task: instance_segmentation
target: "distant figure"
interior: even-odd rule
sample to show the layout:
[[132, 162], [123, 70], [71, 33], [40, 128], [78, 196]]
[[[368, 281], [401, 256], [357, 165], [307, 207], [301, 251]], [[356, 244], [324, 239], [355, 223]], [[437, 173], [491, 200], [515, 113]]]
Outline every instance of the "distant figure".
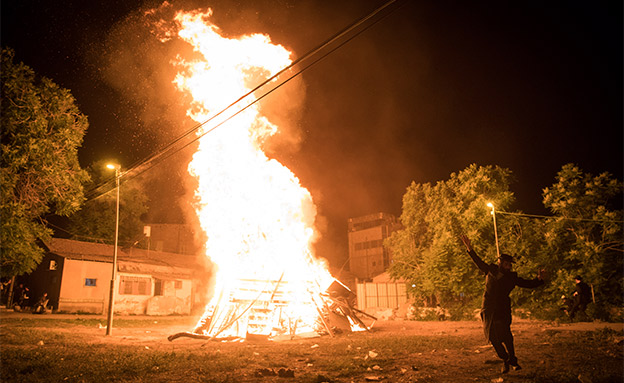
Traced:
[[435, 309], [435, 313], [439, 321], [444, 321], [446, 318], [446, 313], [444, 309], [439, 305], [441, 304], [437, 304]]
[[577, 275], [575, 278], [576, 288], [573, 294], [573, 300], [574, 302], [569, 314], [571, 320], [573, 320], [577, 312], [581, 312], [585, 313], [586, 308], [588, 304], [592, 301], [591, 294], [591, 290], [589, 286], [583, 281], [581, 276]]
[[42, 314], [46, 312], [47, 312], [47, 307], [49, 300], [47, 292], [45, 292], [34, 307], [33, 309], [33, 313], [38, 314]]
[[10, 279], [0, 283], [1, 294], [0, 297], [0, 303], [4, 304], [8, 304], [9, 300], [9, 295], [11, 284], [11, 279]]
[[481, 315], [485, 336], [492, 344], [498, 356], [503, 360], [504, 364], [501, 373], [508, 373], [510, 366], [514, 366], [515, 371], [521, 369], [516, 356], [510, 326], [512, 319], [510, 293], [516, 286], [527, 288], [535, 288], [543, 284], [544, 271], [540, 270], [537, 277], [533, 280], [529, 280], [518, 277], [517, 273], [511, 271], [514, 261], [512, 256], [501, 253], [497, 264], [488, 264], [478, 257], [471, 245], [470, 240], [462, 234], [461, 239], [473, 261], [482, 272], [486, 274], [486, 282], [481, 311]]
[[30, 295], [29, 297], [30, 292], [28, 287], [25, 287], [21, 282], [16, 289], [14, 293], [14, 310], [16, 305], [19, 311], [20, 310], [27, 306], [29, 303]]
[[569, 314], [574, 304], [573, 300], [569, 298], [565, 295], [562, 295], [561, 298], [563, 307], [561, 307], [561, 311], [562, 309], [566, 315], [569, 316]]

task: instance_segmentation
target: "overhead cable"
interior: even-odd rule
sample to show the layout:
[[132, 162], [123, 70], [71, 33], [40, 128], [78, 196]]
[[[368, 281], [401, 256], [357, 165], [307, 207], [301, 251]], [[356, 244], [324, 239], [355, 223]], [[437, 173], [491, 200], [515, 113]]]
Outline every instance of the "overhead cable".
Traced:
[[[154, 153], [130, 166], [123, 176], [125, 182], [142, 174], [164, 160], [177, 153], [191, 144], [214, 130], [276, 90], [356, 37], [380, 21], [399, 8], [398, 6], [384, 14], [380, 14], [399, 0], [390, 0], [370, 13], [344, 28], [263, 82], [203, 122], [195, 125], [191, 128]], [[195, 133], [202, 127], [228, 111], [254, 93], [260, 90], [278, 79], [277, 84], [222, 121], [201, 134], [188, 138], [191, 134]], [[93, 188], [91, 191], [95, 191], [112, 182], [108, 181]], [[284, 79], [280, 80], [279, 77], [290, 71], [291, 73]], [[92, 200], [106, 193], [107, 191], [87, 199]], [[304, 63], [320, 53], [320, 55], [305, 65]], [[187, 138], [188, 142], [180, 143]], [[368, 25], [363, 24], [370, 21]], [[380, 17], [373, 20], [376, 16]], [[300, 65], [300, 68], [295, 68]]]
[[558, 216], [552, 216], [536, 215], [520, 213], [505, 212], [497, 210], [495, 214], [499, 214], [515, 216], [540, 219], [560, 219], [578, 221], [592, 222], [603, 223], [624, 223], [624, 221], [620, 220], [607, 220], [591, 219], [570, 217]]

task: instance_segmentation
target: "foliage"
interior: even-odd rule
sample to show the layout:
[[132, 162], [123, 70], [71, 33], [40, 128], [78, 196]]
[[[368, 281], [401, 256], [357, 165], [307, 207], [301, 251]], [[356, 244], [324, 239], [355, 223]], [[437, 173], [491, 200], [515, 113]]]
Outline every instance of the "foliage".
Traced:
[[455, 239], [461, 231], [470, 238], [477, 253], [487, 262], [494, 262], [496, 251], [492, 220], [487, 202], [492, 202], [496, 208], [498, 238], [501, 252], [512, 254], [516, 261], [514, 268], [520, 276], [529, 279], [540, 269], [546, 269], [549, 278], [546, 285], [539, 289], [515, 289], [511, 295], [514, 307], [521, 307], [544, 318], [554, 318], [562, 315], [562, 293], [570, 297], [575, 287], [573, 277], [579, 273], [592, 287], [597, 302], [586, 310], [591, 319], [612, 319], [610, 307], [621, 307], [623, 290], [623, 251], [622, 212], [610, 208], [610, 202], [615, 198], [621, 198], [622, 182], [614, 179], [607, 173], [594, 176], [584, 173], [576, 166], [568, 163], [557, 175], [557, 182], [543, 192], [544, 204], [556, 217], [545, 219], [532, 219], [520, 213], [508, 212], [514, 196], [509, 190], [510, 171], [494, 167], [479, 167], [472, 165], [458, 174], [452, 174], [449, 180], [439, 182], [435, 185], [412, 183], [403, 198], [403, 210], [401, 219], [404, 229], [393, 234], [384, 244], [392, 251], [394, 261], [389, 271], [394, 277], [406, 279], [412, 287], [409, 293], [429, 306], [439, 302], [445, 307], [469, 314], [483, 288], [483, 276], [476, 270]]
[[80, 113], [69, 90], [61, 88], [47, 78], [36, 79], [34, 71], [22, 63], [14, 63], [14, 52], [8, 48], [2, 50], [1, 93], [1, 168], [0, 173], [2, 206], [0, 215], [2, 220], [1, 241], [1, 276], [12, 276], [27, 273], [36, 267], [43, 255], [43, 249], [38, 245], [38, 241], [45, 240], [51, 235], [51, 230], [46, 227], [41, 217], [48, 212], [65, 216], [77, 210], [83, 202], [83, 183], [89, 179], [87, 173], [80, 168], [77, 153], [88, 125], [86, 116]]
[[[116, 210], [116, 201], [117, 195], [115, 185], [114, 174], [111, 182], [113, 187], [105, 181], [110, 180], [112, 171], [106, 168], [106, 161], [97, 161], [88, 168], [92, 180], [88, 187], [94, 190], [98, 184], [108, 188], [108, 192], [96, 190], [96, 197], [87, 201], [82, 209], [70, 216], [70, 230], [76, 239], [100, 242], [113, 243], [115, 238]], [[122, 173], [120, 180], [119, 237], [119, 243], [128, 246], [134, 245], [143, 238], [143, 225], [141, 218], [148, 210], [147, 204], [148, 198], [137, 182], [133, 180], [126, 182]]]
[[592, 286], [597, 303], [620, 306], [622, 302], [624, 276], [622, 272], [624, 265], [622, 261], [624, 246], [622, 227], [623, 216], [622, 211], [610, 209], [613, 199], [622, 198], [623, 184], [608, 173], [603, 173], [596, 176], [583, 172], [577, 165], [567, 164], [558, 172], [555, 183], [543, 191], [543, 204], [557, 217], [547, 222], [545, 233], [545, 243], [543, 263], [553, 271], [549, 289], [554, 297], [559, 297], [563, 294], [571, 294], [574, 289], [574, 275], [581, 275], [586, 282]]
[[461, 172], [451, 174], [449, 180], [441, 181], [434, 185], [412, 183], [403, 198], [403, 208], [401, 219], [403, 229], [392, 234], [385, 244], [393, 254], [393, 263], [388, 271], [393, 277], [405, 279], [413, 286], [409, 293], [432, 304], [438, 301], [448, 305], [452, 302], [470, 302], [482, 292], [483, 280], [458, 240], [458, 236], [463, 233], [470, 237], [478, 254], [490, 260], [495, 257], [496, 251], [492, 217], [487, 203], [491, 202], [498, 208], [507, 208], [513, 201], [513, 194], [509, 189], [511, 179], [511, 171], [495, 166], [484, 167], [473, 164]]

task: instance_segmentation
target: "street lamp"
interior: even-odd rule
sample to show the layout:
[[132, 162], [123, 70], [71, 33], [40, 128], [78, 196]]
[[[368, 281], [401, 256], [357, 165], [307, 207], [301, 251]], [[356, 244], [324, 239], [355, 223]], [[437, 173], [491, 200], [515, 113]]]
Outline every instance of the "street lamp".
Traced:
[[116, 188], [116, 214], [115, 237], [114, 252], [112, 272], [110, 287], [109, 307], [108, 308], [107, 325], [106, 336], [110, 335], [112, 330], [114, 303], [114, 293], [117, 265], [118, 243], [119, 214], [119, 205], [120, 183], [121, 174], [120, 169], [121, 168], [119, 164], [107, 164], [106, 167], [115, 170]]
[[493, 218], [494, 227], [495, 239], [497, 252], [497, 256], [500, 257], [499, 243], [498, 241], [497, 230], [496, 217], [495, 213], [495, 209], [494, 205], [490, 202], [486, 204], [488, 205], [487, 206], [491, 208], [491, 214]]

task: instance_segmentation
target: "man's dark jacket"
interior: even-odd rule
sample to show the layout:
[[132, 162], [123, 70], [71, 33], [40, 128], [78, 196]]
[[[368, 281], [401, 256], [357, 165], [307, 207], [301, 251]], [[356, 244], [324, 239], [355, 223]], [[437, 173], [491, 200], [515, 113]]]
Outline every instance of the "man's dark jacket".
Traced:
[[468, 253], [477, 266], [486, 276], [486, 285], [483, 297], [481, 313], [481, 317], [484, 323], [484, 330], [485, 336], [488, 340], [492, 340], [492, 325], [494, 321], [501, 322], [508, 327], [511, 323], [512, 319], [511, 314], [511, 301], [509, 295], [512, 290], [517, 286], [525, 288], [533, 288], [541, 286], [544, 282], [537, 278], [529, 280], [519, 277], [516, 272], [508, 271], [499, 268], [497, 264], [488, 264], [479, 258], [473, 250]]
[[587, 305], [592, 300], [591, 295], [591, 291], [590, 287], [586, 283], [581, 281], [582, 282], [577, 283], [576, 286], [576, 290], [577, 294], [576, 297], [579, 303], [583, 305]]

